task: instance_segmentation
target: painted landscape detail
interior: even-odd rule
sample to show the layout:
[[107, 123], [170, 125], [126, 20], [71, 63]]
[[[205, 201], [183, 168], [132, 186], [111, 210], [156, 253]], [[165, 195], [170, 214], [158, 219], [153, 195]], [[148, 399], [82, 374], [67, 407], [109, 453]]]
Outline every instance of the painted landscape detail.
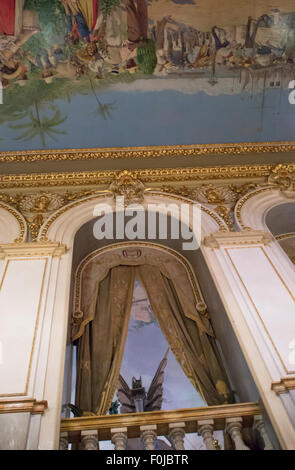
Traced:
[[295, 108], [288, 99], [290, 92], [289, 85], [295, 78], [295, 0], [271, 1], [213, 0], [1, 0], [0, 21], [0, 78], [3, 90], [3, 102], [0, 106], [0, 150], [51, 148], [113, 147], [130, 146], [200, 144], [294, 140]]

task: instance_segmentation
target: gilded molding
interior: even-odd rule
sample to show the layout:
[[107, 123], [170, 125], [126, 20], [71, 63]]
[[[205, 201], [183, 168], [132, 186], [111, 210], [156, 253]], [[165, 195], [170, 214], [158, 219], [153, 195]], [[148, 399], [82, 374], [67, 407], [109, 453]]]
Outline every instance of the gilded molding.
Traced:
[[56, 160], [66, 161], [96, 159], [141, 158], [180, 157], [211, 155], [218, 155], [222, 156], [268, 153], [286, 153], [295, 151], [295, 141], [282, 141], [280, 142], [267, 142], [213, 144], [168, 146], [125, 147], [113, 148], [73, 149], [38, 150], [20, 151], [13, 151], [0, 152], [0, 162], [10, 163], [16, 162], [58, 161]]
[[258, 189], [254, 190], [247, 194], [242, 197], [237, 203], [235, 209], [235, 216], [237, 221], [242, 229], [246, 230], [250, 230], [250, 228], [245, 226], [242, 221], [241, 212], [244, 205], [248, 200], [266, 191], [279, 190], [278, 186], [274, 185], [267, 185], [269, 186], [264, 186]]
[[15, 219], [17, 220], [19, 227], [19, 236], [15, 241], [16, 243], [20, 243], [24, 241], [26, 239], [27, 231], [25, 220], [21, 214], [19, 212], [9, 205], [0, 201], [0, 208], [1, 208], [7, 211], [12, 214]]
[[[0, 177], [6, 189], [23, 185], [24, 189], [23, 193], [14, 193], [3, 191], [0, 195], [0, 204], [6, 204], [10, 212], [16, 210], [15, 214], [23, 224], [20, 238], [16, 241], [24, 241], [26, 233], [26, 225], [29, 230], [29, 240], [36, 241], [38, 238], [46, 242], [46, 228], [60, 215], [69, 208], [81, 203], [91, 196], [95, 197], [102, 195], [125, 196], [125, 203], [136, 202], [143, 202], [144, 194], [152, 194], [167, 195], [171, 198], [186, 202], [196, 201], [202, 205], [202, 210], [210, 215], [218, 225], [221, 231], [234, 231], [234, 219], [233, 212], [235, 207], [236, 220], [240, 223], [241, 227], [245, 229], [241, 219], [241, 210], [244, 203], [250, 198], [262, 191], [274, 189], [280, 189], [279, 182], [283, 176], [288, 179], [295, 171], [295, 165], [268, 165], [247, 167], [187, 168], [143, 170], [133, 170], [55, 174], [8, 175]], [[74, 191], [67, 190], [68, 180], [70, 185], [84, 185], [84, 188]], [[58, 193], [45, 189], [46, 185], [53, 186], [62, 186]], [[39, 190], [28, 193], [25, 189], [28, 185], [35, 187], [39, 185]], [[237, 183], [238, 178], [248, 178], [252, 172], [252, 181]], [[158, 186], [148, 187], [144, 186], [147, 181], [151, 183], [163, 182]], [[272, 174], [281, 178], [271, 184], [270, 179]], [[212, 184], [213, 178], [224, 180], [221, 184]], [[189, 181], [190, 184], [180, 186], [172, 183]], [[226, 177], [237, 179], [232, 183], [224, 181]], [[260, 177], [260, 181], [253, 181], [254, 174]], [[40, 188], [40, 184], [44, 185], [44, 190]], [[42, 229], [42, 238], [39, 237]], [[87, 188], [87, 184], [93, 186]]]
[[38, 401], [32, 398], [25, 398], [21, 399], [0, 399], [0, 414], [7, 413], [20, 413], [25, 412], [33, 414], [43, 414], [48, 407], [47, 401]]
[[295, 238], [295, 232], [291, 232], [289, 233], [282, 234], [275, 236], [275, 238], [278, 242], [279, 241], [290, 238]]
[[[227, 179], [258, 178], [267, 179], [275, 165], [243, 165], [212, 167], [159, 168], [153, 169], [136, 169], [129, 172], [144, 183], [176, 182], [181, 181], [199, 181]], [[0, 185], [1, 189], [44, 187], [69, 186], [110, 185], [114, 180], [120, 171], [102, 170], [104, 171], [90, 171], [59, 173], [40, 173], [0, 175]], [[295, 170], [295, 164], [289, 166]]]
[[60, 257], [68, 251], [65, 245], [60, 243], [50, 242], [46, 243], [42, 243], [36, 242], [32, 243], [22, 242], [24, 243], [12, 244], [0, 244], [0, 259], [16, 257], [28, 257], [45, 256]]
[[295, 377], [288, 377], [280, 379], [280, 382], [276, 382], [272, 383], [271, 388], [272, 390], [276, 392], [276, 394], [286, 393], [291, 390], [295, 390]]
[[[86, 202], [97, 198], [100, 196], [104, 196], [108, 193], [102, 191], [98, 192], [96, 191], [94, 195], [85, 197], [66, 205], [54, 213], [47, 219], [46, 223], [42, 226], [37, 239], [41, 242], [47, 242], [48, 240], [47, 233], [53, 223], [63, 214], [67, 211], [72, 209]], [[201, 206], [201, 210], [211, 216], [215, 221], [221, 231], [228, 231], [228, 228], [225, 222], [213, 211], [206, 207]], [[169, 198], [185, 203], [192, 203], [192, 201], [186, 198], [171, 194], [168, 194]], [[167, 193], [162, 193], [158, 191], [149, 191], [148, 194], [155, 195], [162, 197], [167, 197]]]
[[295, 198], [295, 174], [294, 165], [289, 165], [279, 164], [274, 168], [273, 168], [270, 175], [268, 179], [268, 184], [274, 184], [278, 186], [283, 194], [288, 198]]
[[206, 237], [203, 242], [204, 246], [210, 248], [214, 249], [218, 249], [224, 246], [229, 247], [239, 245], [239, 246], [250, 245], [255, 245], [260, 244], [267, 245], [273, 241], [273, 236], [269, 233], [262, 231], [249, 230], [245, 230], [240, 232], [216, 232]]

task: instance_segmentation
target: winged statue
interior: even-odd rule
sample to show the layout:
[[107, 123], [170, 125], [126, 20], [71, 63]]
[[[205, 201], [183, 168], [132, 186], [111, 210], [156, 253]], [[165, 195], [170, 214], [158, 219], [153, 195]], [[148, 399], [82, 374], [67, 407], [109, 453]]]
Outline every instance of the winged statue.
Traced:
[[134, 376], [132, 379], [132, 386], [131, 390], [124, 379], [120, 374], [117, 391], [117, 398], [121, 404], [120, 413], [147, 412], [160, 410], [162, 406], [163, 396], [163, 391], [164, 371], [167, 364], [167, 358], [170, 347], [168, 348], [158, 367], [153, 379], [147, 392], [143, 386], [141, 377], [137, 380]]

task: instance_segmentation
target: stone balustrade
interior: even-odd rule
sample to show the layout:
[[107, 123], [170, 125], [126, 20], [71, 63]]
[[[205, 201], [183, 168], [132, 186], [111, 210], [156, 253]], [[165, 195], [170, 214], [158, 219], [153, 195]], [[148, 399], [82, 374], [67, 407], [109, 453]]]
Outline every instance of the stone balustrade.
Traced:
[[166, 436], [175, 450], [185, 450], [185, 434], [196, 433], [202, 438], [206, 450], [219, 450], [219, 445], [214, 436], [214, 431], [224, 431], [228, 436], [232, 449], [241, 450], [250, 450], [249, 446], [244, 442], [243, 429], [251, 430], [260, 436], [259, 441], [265, 444], [260, 449], [272, 451], [273, 447], [266, 430], [259, 406], [255, 403], [240, 403], [240, 404], [216, 406], [178, 410], [123, 414], [100, 416], [90, 416], [75, 418], [67, 418], [61, 420], [60, 450], [67, 450], [70, 444], [81, 450], [99, 450], [99, 441], [112, 441], [115, 450], [126, 450], [128, 439], [139, 438], [145, 450], [155, 450], [155, 444], [158, 436]]

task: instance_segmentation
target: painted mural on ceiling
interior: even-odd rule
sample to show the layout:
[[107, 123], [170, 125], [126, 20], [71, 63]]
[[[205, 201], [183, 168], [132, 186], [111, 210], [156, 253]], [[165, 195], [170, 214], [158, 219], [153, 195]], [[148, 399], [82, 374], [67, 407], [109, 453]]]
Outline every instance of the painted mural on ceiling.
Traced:
[[1, 0], [0, 23], [0, 78], [2, 85], [3, 102], [0, 106], [0, 151], [48, 148], [85, 148], [160, 145], [202, 144], [294, 140], [295, 110], [292, 83], [295, 78], [295, 0], [223, 0], [95, 0]]

